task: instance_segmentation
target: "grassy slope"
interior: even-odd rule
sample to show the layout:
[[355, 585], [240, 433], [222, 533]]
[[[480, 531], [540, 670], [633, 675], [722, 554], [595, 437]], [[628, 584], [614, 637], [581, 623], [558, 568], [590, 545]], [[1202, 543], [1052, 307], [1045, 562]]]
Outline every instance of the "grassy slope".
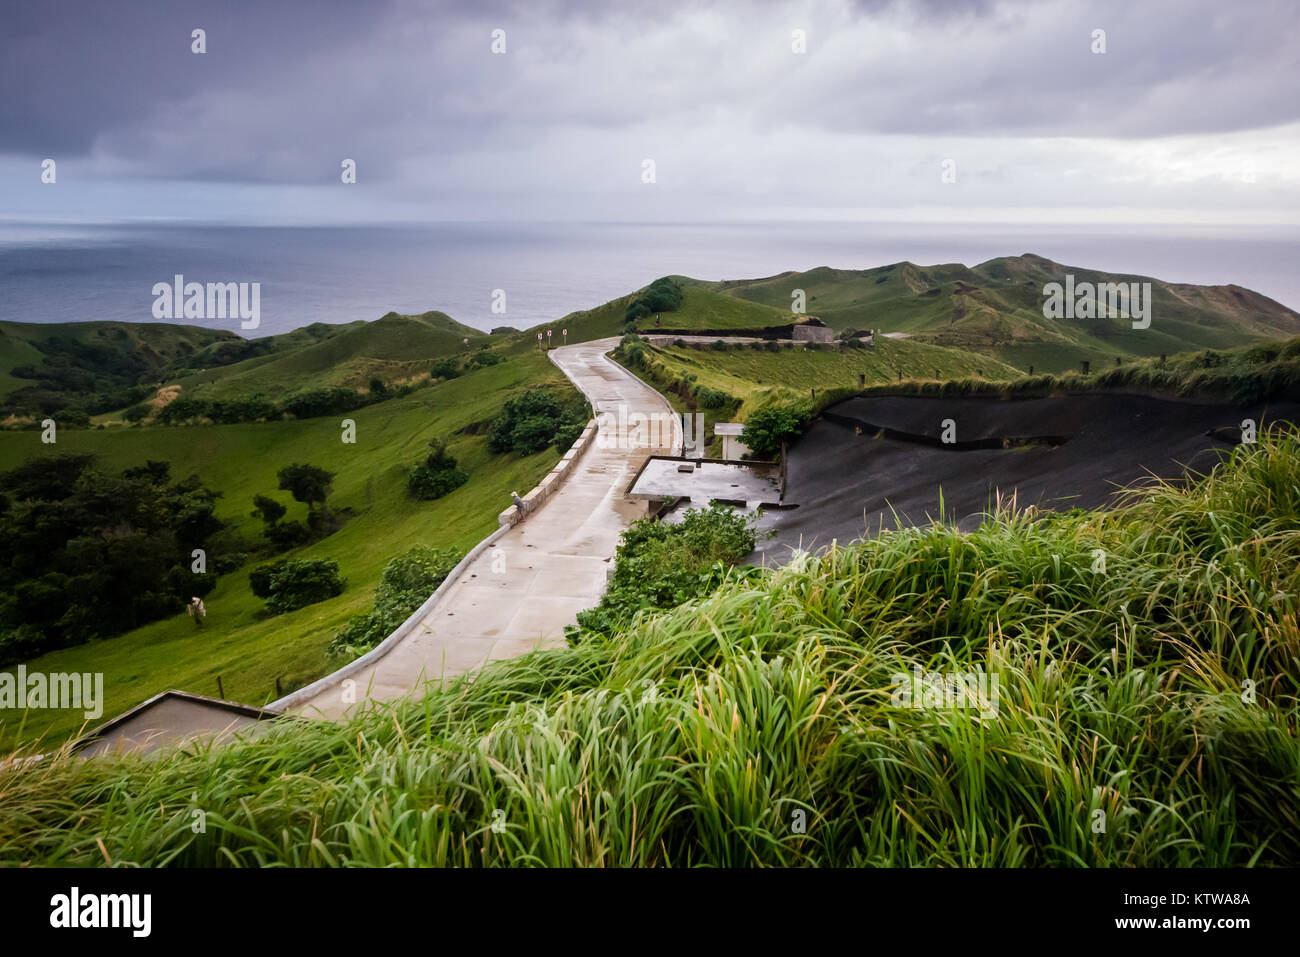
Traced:
[[[935, 343], [979, 350], [1024, 369], [1033, 364], [1037, 371], [1057, 372], [1077, 367], [1081, 359], [1100, 364], [1121, 355], [1154, 356], [1197, 348], [1223, 348], [1300, 333], [1300, 316], [1268, 298], [1236, 286], [1209, 287], [1167, 283], [1148, 277], [1114, 274], [1054, 263], [1035, 255], [992, 259], [973, 268], [952, 264], [921, 267], [906, 262], [865, 270], [838, 270], [825, 267], [756, 280], [711, 284], [716, 291], [773, 307], [788, 307], [792, 288], [803, 288], [808, 296], [807, 310], [837, 329], [872, 328], [917, 334]], [[1080, 282], [1152, 282], [1154, 300], [1151, 329], [1134, 330], [1128, 320], [1047, 320], [1042, 313], [1044, 283], [1063, 280], [1069, 272]]]
[[1300, 337], [1221, 351], [1210, 350], [1172, 355], [1163, 363], [1156, 359], [1129, 359], [1119, 366], [1095, 369], [1087, 375], [1072, 371], [1061, 375], [1035, 375], [1006, 380], [967, 378], [941, 382], [906, 380], [900, 384], [869, 385], [865, 391], [874, 395], [893, 393], [959, 395], [969, 394], [1044, 395], [1062, 391], [1098, 391], [1115, 390], [1208, 399], [1248, 404], [1277, 396], [1300, 396]]
[[[0, 861], [10, 864], [264, 866], [268, 864], [656, 866], [1293, 866], [1300, 861], [1300, 753], [1296, 690], [1300, 682], [1300, 445], [1293, 441], [1238, 448], [1231, 465], [1196, 487], [1144, 490], [1123, 512], [995, 516], [970, 535], [941, 526], [903, 530], [726, 583], [712, 596], [642, 620], [615, 638], [501, 662], [418, 701], [398, 703], [348, 723], [285, 727], [252, 742], [158, 759], [54, 760], [0, 769]], [[913, 670], [997, 675], [997, 711], [987, 719], [941, 706], [899, 707], [892, 694]], [[194, 807], [206, 811], [205, 833], [190, 830]], [[790, 826], [802, 810], [807, 828]]]
[[938, 370], [942, 379], [973, 377], [979, 369], [989, 378], [1011, 378], [1018, 375], [1017, 370], [988, 357], [913, 341], [881, 339], [873, 350], [808, 349], [797, 347], [776, 352], [735, 347], [725, 352], [687, 347], [652, 348], [649, 353], [676, 377], [684, 373], [697, 376], [699, 384], [722, 391], [743, 400], [736, 416], [743, 422], [751, 411], [771, 402], [810, 397], [810, 389], [856, 388], [859, 374], [865, 374], [868, 385], [895, 383], [900, 371], [905, 379], [931, 379]]
[[40, 347], [43, 340], [57, 337], [123, 352], [138, 352], [151, 366], [160, 367], [175, 359], [199, 352], [215, 343], [238, 340], [232, 332], [164, 322], [136, 323], [98, 321], [53, 323], [28, 323], [0, 321], [0, 394], [34, 384], [33, 380], [13, 378], [9, 373], [17, 365], [40, 365], [44, 355]]
[[[536, 383], [571, 389], [552, 363], [536, 352], [351, 414], [357, 424], [357, 445], [343, 445], [337, 418], [226, 426], [62, 431], [58, 452], [94, 451], [108, 467], [120, 469], [149, 458], [170, 460], [174, 476], [197, 472], [207, 485], [224, 493], [218, 512], [251, 538], [260, 537], [260, 521], [250, 516], [252, 496], [260, 491], [290, 503], [289, 517], [301, 517], [305, 509], [277, 490], [276, 470], [294, 462], [308, 462], [337, 472], [330, 507], [356, 512], [338, 533], [300, 551], [305, 556], [335, 559], [349, 582], [339, 597], [277, 618], [256, 619], [261, 603], [248, 589], [247, 579], [254, 562], [225, 577], [206, 601], [209, 619], [200, 631], [182, 614], [105, 641], [53, 652], [27, 664], [42, 671], [104, 671], [107, 717], [169, 687], [215, 695], [215, 675], [221, 674], [227, 698], [258, 704], [272, 699], [276, 675], [299, 683], [329, 670], [321, 654], [336, 630], [351, 616], [367, 608], [385, 562], [419, 542], [466, 549], [491, 531], [511, 489], [529, 489], [556, 461], [553, 449], [525, 459], [488, 454], [484, 436], [454, 435], [454, 430], [493, 418], [510, 395]], [[469, 484], [432, 503], [417, 503], [405, 495], [405, 470], [419, 459], [430, 437], [442, 436], [471, 476]], [[36, 432], [0, 433], [0, 455], [7, 466], [50, 451]], [[45, 731], [55, 739], [75, 731], [80, 717], [52, 712], [34, 715], [24, 735]], [[0, 734], [0, 740], [12, 742], [16, 728], [11, 720]]]
[[205, 398], [246, 397], [260, 393], [272, 398], [304, 388], [335, 386], [354, 388], [366, 385], [373, 375], [390, 382], [427, 375], [430, 361], [436, 357], [466, 353], [490, 338], [483, 333], [460, 324], [441, 313], [433, 312], [418, 316], [403, 316], [393, 313], [371, 322], [349, 324], [323, 340], [227, 366], [188, 375], [176, 380], [182, 387], [183, 393]]
[[[684, 285], [684, 303], [675, 311], [662, 313], [661, 329], [743, 329], [785, 325], [792, 321], [787, 305], [785, 311], [765, 305], [747, 302], [718, 292], [705, 283], [683, 277], [675, 277]], [[626, 308], [638, 293], [632, 293], [591, 309], [572, 313], [560, 320], [533, 327], [521, 334], [521, 339], [535, 343], [537, 332], [553, 331], [552, 341], [558, 346], [560, 329], [568, 328], [568, 342], [573, 343], [621, 335]], [[655, 322], [652, 316], [638, 322], [638, 330], [645, 334], [654, 334]]]

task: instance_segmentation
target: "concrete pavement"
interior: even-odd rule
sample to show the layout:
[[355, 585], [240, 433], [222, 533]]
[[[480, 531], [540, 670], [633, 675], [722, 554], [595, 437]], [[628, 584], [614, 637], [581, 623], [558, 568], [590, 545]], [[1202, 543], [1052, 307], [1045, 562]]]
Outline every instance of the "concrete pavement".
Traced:
[[[563, 626], [575, 623], [577, 613], [600, 602], [621, 532], [645, 511], [642, 504], [625, 499], [622, 493], [648, 454], [673, 454], [674, 448], [625, 448], [619, 430], [631, 414], [673, 413], [664, 397], [605, 356], [619, 341], [611, 338], [552, 349], [550, 358], [587, 397], [596, 413], [612, 413], [601, 423], [597, 442], [587, 449], [572, 474], [538, 510], [513, 527], [501, 532], [444, 587], [418, 624], [380, 657], [349, 673], [326, 677], [302, 693], [283, 699], [288, 710], [310, 717], [338, 718], [369, 700], [388, 700], [411, 693], [430, 681], [471, 671], [489, 661], [517, 656], [540, 648], [563, 647]], [[680, 421], [673, 432], [680, 442]]]

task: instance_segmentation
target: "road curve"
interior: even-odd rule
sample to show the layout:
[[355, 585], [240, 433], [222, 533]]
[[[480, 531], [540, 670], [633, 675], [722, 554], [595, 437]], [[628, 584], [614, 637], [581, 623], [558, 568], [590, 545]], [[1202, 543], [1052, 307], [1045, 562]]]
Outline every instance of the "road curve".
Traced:
[[[422, 688], [428, 682], [474, 670], [489, 661], [517, 656], [537, 649], [563, 646], [563, 626], [574, 623], [577, 612], [599, 603], [621, 532], [645, 511], [622, 493], [648, 454], [672, 452], [671, 448], [627, 448], [619, 430], [632, 414], [673, 413], [664, 397], [604, 355], [619, 342], [611, 338], [556, 348], [549, 353], [552, 360], [590, 401], [597, 415], [611, 413], [600, 425], [597, 442], [586, 450], [574, 471], [537, 511], [497, 537], [448, 582], [421, 622], [380, 657], [354, 673], [323, 678], [305, 698], [298, 694], [285, 699], [290, 711], [308, 717], [338, 718], [369, 700], [391, 700]], [[675, 436], [680, 439], [680, 423], [675, 423]]]

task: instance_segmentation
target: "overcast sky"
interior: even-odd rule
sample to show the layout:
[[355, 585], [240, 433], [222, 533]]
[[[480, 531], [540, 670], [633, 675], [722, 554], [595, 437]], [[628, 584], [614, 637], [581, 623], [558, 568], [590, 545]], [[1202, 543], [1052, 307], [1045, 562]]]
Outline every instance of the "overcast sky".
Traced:
[[[154, 218], [288, 223], [405, 220], [811, 220], [1300, 223], [1300, 4], [1293, 0], [795, 2], [791, 3], [368, 2], [0, 0], [0, 219], [86, 221]], [[342, 160], [356, 160], [357, 184], [340, 182]], [[41, 183], [41, 161], [55, 159], [57, 183]], [[206, 31], [206, 54], [191, 53], [193, 29]], [[655, 183], [642, 183], [644, 160], [654, 160]], [[492, 53], [495, 30], [504, 31], [505, 53]], [[1105, 53], [1093, 53], [1095, 30], [1104, 30]], [[796, 31], [803, 31], [807, 52], [795, 53]]]

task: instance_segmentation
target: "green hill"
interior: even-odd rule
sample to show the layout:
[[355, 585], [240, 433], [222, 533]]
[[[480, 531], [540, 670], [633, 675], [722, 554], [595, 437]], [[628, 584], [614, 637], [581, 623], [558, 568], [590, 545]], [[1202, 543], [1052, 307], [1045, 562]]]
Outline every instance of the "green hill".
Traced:
[[30, 417], [76, 408], [94, 415], [120, 409], [153, 395], [160, 386], [179, 385], [182, 393], [208, 399], [238, 399], [260, 394], [272, 399], [306, 387], [363, 387], [375, 376], [392, 383], [428, 376], [431, 360], [472, 350], [489, 343], [513, 341], [511, 336], [491, 336], [457, 322], [440, 311], [413, 316], [390, 313], [377, 320], [335, 325], [317, 323], [282, 334], [248, 340], [230, 331], [167, 323], [86, 322], [47, 324], [0, 322], [0, 413]]
[[[789, 312], [792, 289], [805, 290], [807, 312], [838, 330], [871, 328], [910, 334], [923, 341], [982, 352], [1026, 370], [1056, 372], [1078, 367], [1080, 361], [1103, 362], [1116, 356], [1155, 356], [1201, 348], [1220, 349], [1300, 334], [1300, 315], [1267, 297], [1241, 287], [1174, 284], [1147, 277], [1062, 265], [1032, 254], [990, 260], [971, 268], [957, 263], [921, 267], [907, 261], [865, 270], [842, 270], [823, 267], [753, 280], [725, 281], [708, 285], [717, 292]], [[1151, 328], [1138, 330], [1126, 319], [1050, 319], [1043, 317], [1044, 284], [1063, 281], [1071, 273], [1077, 283], [1151, 282], [1153, 299]]]
[[[272, 398], [305, 388], [337, 386], [355, 388], [365, 385], [373, 376], [393, 383], [427, 375], [432, 359], [465, 353], [497, 338], [459, 323], [440, 312], [429, 312], [415, 317], [390, 313], [377, 320], [332, 327], [329, 335], [313, 339], [277, 341], [271, 353], [211, 369], [200, 367], [173, 380], [187, 394], [203, 398], [245, 398], [259, 393]], [[286, 335], [296, 337], [301, 330]]]

